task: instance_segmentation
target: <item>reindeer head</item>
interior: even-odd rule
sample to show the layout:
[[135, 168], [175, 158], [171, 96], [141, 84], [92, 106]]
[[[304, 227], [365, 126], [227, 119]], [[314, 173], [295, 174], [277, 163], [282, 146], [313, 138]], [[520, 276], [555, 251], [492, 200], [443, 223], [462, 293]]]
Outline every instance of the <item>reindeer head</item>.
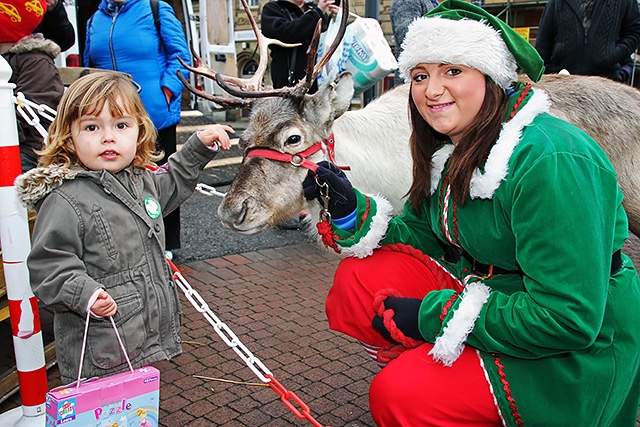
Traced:
[[[302, 190], [302, 183], [310, 170], [299, 165], [302, 159], [296, 156], [329, 137], [334, 120], [348, 109], [354, 92], [352, 75], [345, 73], [337, 78], [335, 82], [322, 88], [315, 95], [306, 95], [303, 99], [285, 98], [268, 98], [254, 102], [247, 129], [243, 132], [239, 143], [245, 157], [230, 188], [218, 209], [218, 215], [225, 226], [243, 234], [253, 234], [293, 216], [304, 210], [314, 211], [305, 199]], [[252, 150], [267, 149], [274, 153], [287, 155], [290, 161], [276, 160], [252, 155]], [[307, 157], [310, 162], [318, 162], [324, 159], [323, 151], [316, 151]]]
[[[249, 107], [251, 111], [248, 127], [242, 134], [239, 145], [243, 152], [243, 161], [233, 182], [218, 210], [218, 214], [225, 226], [243, 234], [253, 234], [289, 218], [310, 207], [304, 197], [302, 190], [302, 183], [309, 170], [299, 165], [323, 160], [323, 151], [315, 151], [315, 145], [329, 137], [334, 120], [347, 110], [354, 93], [352, 75], [345, 73], [313, 95], [307, 94], [322, 68], [326, 64], [341, 42], [348, 20], [348, 2], [345, 2], [339, 31], [333, 43], [321, 59], [315, 64], [321, 26], [319, 21], [309, 49], [306, 77], [295, 86], [265, 91], [262, 82], [267, 67], [268, 45], [275, 44], [287, 47], [296, 47], [266, 37], [259, 31], [246, 2], [241, 0], [257, 38], [260, 54], [260, 62], [256, 73], [249, 80], [225, 76], [211, 70], [193, 50], [196, 66], [183, 65], [193, 72], [215, 80], [222, 89], [238, 98], [232, 99], [210, 95], [195, 89], [180, 75], [185, 86], [196, 95], [212, 101], [226, 108]], [[301, 157], [308, 158], [304, 163]], [[256, 153], [265, 153], [266, 157]]]

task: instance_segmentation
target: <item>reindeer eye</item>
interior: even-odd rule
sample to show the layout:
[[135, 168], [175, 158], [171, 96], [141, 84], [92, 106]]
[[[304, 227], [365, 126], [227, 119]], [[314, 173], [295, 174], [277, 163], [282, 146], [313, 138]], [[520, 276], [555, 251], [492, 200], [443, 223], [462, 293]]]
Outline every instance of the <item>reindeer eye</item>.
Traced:
[[297, 144], [301, 142], [301, 136], [299, 135], [292, 135], [290, 136], [289, 136], [285, 143], [285, 145], [292, 145]]

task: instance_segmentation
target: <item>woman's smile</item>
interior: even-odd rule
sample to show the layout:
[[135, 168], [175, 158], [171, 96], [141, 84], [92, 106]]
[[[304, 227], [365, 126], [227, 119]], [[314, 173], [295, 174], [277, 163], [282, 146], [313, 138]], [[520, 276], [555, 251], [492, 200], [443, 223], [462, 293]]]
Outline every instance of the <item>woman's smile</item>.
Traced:
[[454, 104], [454, 102], [449, 102], [447, 103], [443, 103], [428, 105], [428, 107], [429, 109], [437, 111], [442, 110]]

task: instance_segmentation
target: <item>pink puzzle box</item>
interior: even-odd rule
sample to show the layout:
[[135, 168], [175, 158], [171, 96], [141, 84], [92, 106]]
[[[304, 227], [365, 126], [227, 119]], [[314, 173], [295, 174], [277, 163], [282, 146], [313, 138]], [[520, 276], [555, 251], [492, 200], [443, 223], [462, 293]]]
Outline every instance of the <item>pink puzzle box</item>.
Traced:
[[46, 394], [46, 427], [54, 427], [62, 425], [66, 427], [158, 427], [160, 372], [155, 368], [148, 366], [123, 373], [109, 376], [101, 379], [95, 378], [82, 382], [78, 389], [75, 383], [55, 388]]

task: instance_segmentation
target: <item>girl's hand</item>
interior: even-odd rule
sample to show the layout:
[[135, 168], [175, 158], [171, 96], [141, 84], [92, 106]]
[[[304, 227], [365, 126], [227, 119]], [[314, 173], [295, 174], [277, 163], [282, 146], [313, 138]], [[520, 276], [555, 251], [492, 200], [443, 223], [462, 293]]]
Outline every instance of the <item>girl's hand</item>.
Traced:
[[95, 316], [108, 317], [115, 315], [117, 310], [117, 304], [109, 294], [105, 291], [101, 289], [99, 296], [90, 309]]
[[224, 149], [228, 151], [231, 147], [230, 139], [227, 132], [231, 133], [235, 133], [232, 127], [227, 125], [216, 124], [207, 127], [204, 129], [197, 132], [198, 137], [206, 146], [210, 147], [214, 147], [216, 143]]

